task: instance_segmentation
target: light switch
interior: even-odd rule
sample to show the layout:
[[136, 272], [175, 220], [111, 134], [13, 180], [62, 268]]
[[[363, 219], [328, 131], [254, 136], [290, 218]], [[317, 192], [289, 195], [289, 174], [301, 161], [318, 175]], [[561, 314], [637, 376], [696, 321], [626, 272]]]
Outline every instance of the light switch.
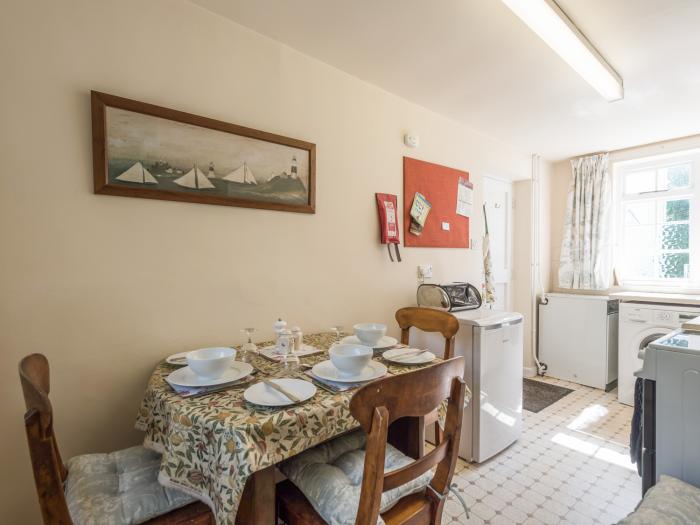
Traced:
[[433, 274], [432, 264], [422, 264], [418, 266], [418, 275], [419, 279], [428, 279], [432, 278]]
[[443, 222], [441, 223], [442, 227], [442, 230], [447, 231], [451, 230], [450, 229], [450, 223], [448, 222]]

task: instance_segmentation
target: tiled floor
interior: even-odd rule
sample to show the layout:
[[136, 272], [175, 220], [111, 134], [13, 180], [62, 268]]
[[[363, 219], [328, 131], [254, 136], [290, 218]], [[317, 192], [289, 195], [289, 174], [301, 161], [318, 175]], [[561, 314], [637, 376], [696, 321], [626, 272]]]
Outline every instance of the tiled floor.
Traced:
[[574, 389], [572, 393], [538, 413], [524, 412], [524, 431], [521, 439], [505, 451], [483, 464], [469, 464], [460, 460], [454, 480], [471, 511], [468, 519], [456, 498], [450, 497], [445, 508], [443, 524], [607, 524], [613, 524], [633, 510], [641, 496], [641, 481], [629, 460], [628, 443], [632, 408], [618, 403], [615, 392], [610, 393], [548, 378], [542, 380]]

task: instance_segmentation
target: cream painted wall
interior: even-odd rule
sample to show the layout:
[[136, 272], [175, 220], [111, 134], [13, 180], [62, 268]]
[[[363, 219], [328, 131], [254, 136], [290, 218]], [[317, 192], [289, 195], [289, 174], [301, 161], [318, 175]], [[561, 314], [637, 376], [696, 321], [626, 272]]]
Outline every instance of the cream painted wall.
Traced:
[[532, 185], [530, 180], [514, 182], [513, 188], [514, 210], [514, 231], [513, 250], [515, 255], [512, 275], [513, 283], [513, 310], [522, 313], [524, 317], [523, 326], [523, 337], [524, 345], [523, 366], [527, 368], [533, 366], [531, 354], [531, 339], [533, 316], [533, 312], [531, 300], [532, 288], [531, 266], [532, 256], [532, 218], [531, 199]]
[[[533, 303], [533, 296], [541, 296], [542, 292], [550, 292], [549, 277], [551, 269], [551, 246], [550, 242], [552, 222], [549, 209], [554, 175], [552, 163], [540, 159], [536, 161], [539, 166], [539, 185], [531, 180], [522, 180], [514, 183], [514, 198], [515, 202], [514, 219], [514, 250], [518, 255], [514, 263], [514, 294], [513, 309], [524, 314], [524, 356], [523, 363], [525, 376], [534, 376], [537, 372], [536, 364], [532, 354], [533, 338], [537, 339], [537, 314], [536, 307]], [[539, 195], [540, 214], [537, 218], [535, 199]], [[533, 237], [535, 233], [539, 233], [539, 246], [535, 245]]]
[[[7, 523], [39, 522], [22, 424], [23, 411], [16, 366], [21, 355], [44, 351], [52, 365], [52, 396], [57, 418], [56, 428], [64, 456], [119, 448], [140, 442], [141, 435], [133, 429], [134, 416], [151, 368], [165, 355], [199, 346], [241, 342], [240, 328], [256, 325], [268, 337], [274, 317], [281, 315], [308, 331], [325, 330], [332, 324], [374, 320], [388, 323], [395, 335], [394, 310], [414, 302], [416, 264], [433, 263], [436, 279], [481, 281], [481, 250], [403, 249], [404, 263], [389, 263], [385, 248], [378, 243], [374, 191], [402, 193], [402, 155], [408, 155], [470, 171], [480, 203], [482, 173], [517, 179], [530, 177], [530, 157], [184, 1], [69, 1], [4, 2], [0, 26], [0, 99], [2, 160], [0, 203], [0, 347], [0, 416], [5, 425], [0, 437], [0, 449], [4, 451], [0, 499]], [[96, 195], [92, 193], [89, 92], [92, 88], [317, 143], [317, 214], [307, 215]], [[407, 151], [400, 139], [407, 129], [421, 135], [421, 148]], [[473, 220], [472, 237], [481, 237], [481, 218]], [[516, 243], [516, 258], [525, 243]]]
[[549, 190], [546, 203], [543, 199], [543, 220], [549, 224], [550, 264], [549, 272], [545, 274], [549, 284], [549, 290], [554, 291], [560, 290], [558, 286], [558, 279], [559, 259], [561, 250], [568, 189], [571, 181], [571, 166], [569, 160], [553, 163], [549, 180]]

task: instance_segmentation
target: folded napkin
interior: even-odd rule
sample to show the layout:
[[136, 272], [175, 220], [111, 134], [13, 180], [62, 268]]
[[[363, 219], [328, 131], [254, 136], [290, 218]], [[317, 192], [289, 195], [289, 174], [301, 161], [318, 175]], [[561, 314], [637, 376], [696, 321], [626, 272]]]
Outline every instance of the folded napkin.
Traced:
[[176, 393], [185, 398], [213, 393], [233, 387], [249, 383], [255, 378], [252, 374], [232, 382], [214, 385], [194, 387], [177, 385], [170, 382], [166, 379], [166, 381], [169, 385]]
[[[285, 356], [277, 353], [277, 348], [273, 345], [262, 348], [258, 353], [269, 360], [275, 361], [279, 361], [283, 360]], [[317, 354], [323, 352], [323, 350], [312, 346], [311, 345], [303, 344], [301, 349], [294, 352], [297, 357], [304, 357]]]
[[[356, 382], [349, 383], [345, 382], [338, 382], [319, 377], [310, 370], [306, 370], [305, 374], [314, 380], [325, 385], [335, 392], [344, 392], [358, 388], [368, 383], [368, 381]], [[389, 373], [382, 377], [388, 377]]]

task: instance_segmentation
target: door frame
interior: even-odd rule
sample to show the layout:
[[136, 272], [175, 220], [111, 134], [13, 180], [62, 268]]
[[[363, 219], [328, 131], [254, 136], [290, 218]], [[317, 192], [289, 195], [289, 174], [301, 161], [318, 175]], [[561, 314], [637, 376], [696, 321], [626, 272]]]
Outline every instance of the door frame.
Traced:
[[[513, 297], [512, 292], [513, 282], [513, 240], [514, 226], [513, 222], [514, 210], [513, 187], [513, 181], [503, 178], [491, 175], [483, 175], [483, 183], [482, 199], [484, 204], [488, 204], [487, 198], [487, 186], [489, 182], [493, 182], [506, 185], [509, 189], [507, 199], [506, 208], [508, 212], [507, 216], [506, 225], [507, 230], [506, 235], [506, 251], [507, 277], [507, 281], [494, 281], [494, 284], [499, 283], [505, 283], [506, 295], [504, 303], [504, 310], [511, 310]], [[482, 231], [485, 233], [485, 226]]]

